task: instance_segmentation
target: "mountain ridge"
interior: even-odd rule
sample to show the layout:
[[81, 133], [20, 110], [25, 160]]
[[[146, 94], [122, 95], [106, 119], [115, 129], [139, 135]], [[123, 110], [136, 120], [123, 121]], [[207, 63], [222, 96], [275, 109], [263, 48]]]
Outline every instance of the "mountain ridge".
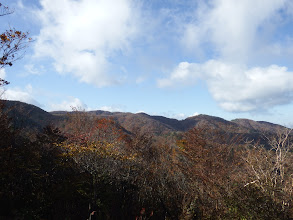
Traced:
[[[172, 132], [184, 132], [192, 128], [207, 126], [211, 128], [218, 129], [228, 132], [235, 133], [242, 133], [251, 134], [265, 132], [273, 132], [286, 127], [276, 124], [263, 121], [256, 121], [249, 119], [234, 119], [230, 121], [219, 117], [202, 114], [181, 120], [170, 118], [163, 116], [155, 115], [155, 116], [144, 113], [114, 112], [110, 112], [101, 110], [87, 111], [87, 113], [100, 118], [112, 118], [127, 130], [131, 132], [138, 128], [144, 131], [152, 132], [158, 135], [166, 134]], [[13, 120], [13, 122], [17, 127], [32, 128], [38, 130], [47, 125], [58, 125], [68, 117], [68, 114], [72, 114], [72, 112], [64, 111], [56, 111], [48, 112], [36, 106], [22, 102], [16, 101], [5, 101], [7, 111], [9, 115]]]

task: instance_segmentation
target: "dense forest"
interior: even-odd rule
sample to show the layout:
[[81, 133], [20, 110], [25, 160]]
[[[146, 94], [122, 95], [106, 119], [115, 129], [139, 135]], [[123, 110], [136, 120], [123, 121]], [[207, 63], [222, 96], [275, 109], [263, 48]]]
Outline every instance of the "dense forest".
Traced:
[[0, 179], [1, 183], [0, 194], [0, 219], [288, 219], [293, 218], [292, 200], [293, 170], [292, 138], [289, 129], [280, 129], [279, 132], [263, 134], [269, 144], [265, 146], [255, 140], [247, 140], [241, 135], [235, 135], [216, 128], [206, 126], [196, 127], [176, 135], [156, 135], [150, 132], [142, 131], [139, 127], [130, 132], [110, 118], [99, 118], [84, 111], [76, 111], [68, 115], [61, 127], [46, 126], [41, 132], [32, 132], [15, 126], [5, 110], [5, 101], [1, 100], [0, 120]]

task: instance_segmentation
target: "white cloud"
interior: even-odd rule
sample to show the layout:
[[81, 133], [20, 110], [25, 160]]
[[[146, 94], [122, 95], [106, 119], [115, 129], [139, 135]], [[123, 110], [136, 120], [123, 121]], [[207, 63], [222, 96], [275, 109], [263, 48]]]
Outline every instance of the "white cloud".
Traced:
[[142, 75], [138, 77], [137, 77], [135, 82], [137, 83], [135, 84], [140, 84], [146, 81], [148, 77], [146, 75]]
[[179, 114], [175, 114], [172, 118], [174, 118], [178, 120], [182, 120], [186, 118], [186, 115], [183, 113], [177, 113]]
[[[210, 60], [203, 64], [183, 62], [179, 64], [177, 68], [171, 73], [170, 78], [158, 80], [158, 85], [161, 87], [174, 87], [178, 86], [178, 82], [181, 84], [195, 84], [197, 79], [202, 79], [206, 81], [209, 90], [213, 97], [224, 110], [235, 112], [243, 112], [250, 111], [265, 110], [278, 105], [287, 104], [293, 101], [293, 72], [288, 71], [286, 67], [284, 67], [273, 65], [266, 67], [258, 67], [248, 68], [244, 65], [232, 64], [214, 60]], [[182, 70], [182, 66], [187, 67]]]
[[32, 87], [29, 83], [24, 89], [18, 88], [13, 88], [5, 89], [3, 95], [3, 99], [8, 100], [19, 101], [35, 105], [40, 107], [41, 106], [39, 102], [37, 102], [34, 98], [34, 92]]
[[23, 0], [18, 0], [17, 2], [17, 6], [18, 8], [23, 10], [26, 9], [22, 1]]
[[112, 112], [122, 112], [123, 110], [118, 106], [102, 106], [101, 108], [100, 106], [100, 110]]
[[[87, 106], [83, 101], [78, 98], [74, 97], [68, 97], [68, 99], [63, 101], [60, 103], [51, 103], [49, 107], [49, 111], [72, 111], [76, 109], [77, 110], [94, 111], [96, 108], [92, 108]], [[99, 109], [103, 111], [116, 112], [122, 112], [123, 110], [123, 108], [121, 106], [117, 105], [112, 105], [110, 106], [103, 106], [98, 108]]]
[[158, 86], [162, 88], [163, 87], [172, 87], [175, 82], [177, 86], [184, 86], [193, 84], [200, 76], [201, 72], [200, 69], [200, 65], [186, 62], [181, 62], [174, 70], [170, 75], [170, 78], [164, 79], [159, 79], [158, 82]]
[[6, 75], [5, 69], [3, 68], [1, 69], [0, 70], [0, 79], [5, 79]]
[[23, 75], [25, 75], [29, 74], [36, 75], [40, 75], [44, 70], [44, 66], [37, 67], [33, 64], [28, 64], [24, 65], [24, 67], [25, 71], [26, 69], [26, 74]]
[[47, 56], [53, 58], [56, 70], [61, 73], [70, 73], [84, 82], [94, 84], [99, 87], [106, 86], [112, 84], [119, 83], [119, 77], [112, 77], [107, 73], [111, 64], [109, 60], [117, 52], [123, 51], [127, 50], [132, 39], [134, 39], [138, 31], [138, 11], [133, 0], [64, 0], [40, 0], [42, 8], [36, 13], [43, 24], [35, 45], [35, 55], [38, 57]]
[[191, 117], [198, 116], [199, 114], [200, 113], [197, 112], [193, 113], [193, 114], [188, 117]]
[[187, 114], [183, 113], [176, 113], [172, 111], [157, 113], [159, 112], [155, 112], [149, 113], [143, 110], [139, 110], [141, 111], [134, 112], [136, 113], [134, 114], [143, 113], [151, 115], [161, 115], [165, 117], [173, 119], [182, 120], [186, 119], [188, 117], [196, 116], [200, 114], [196, 112], [189, 116]]
[[[264, 3], [262, 0], [245, 0], [241, 1], [227, 0], [212, 0], [207, 2], [202, 1], [195, 10], [194, 16], [185, 24], [181, 39], [186, 48], [195, 53], [204, 51], [209, 60], [204, 62], [182, 62], [170, 73], [169, 77], [157, 80], [158, 87], [177, 87], [194, 85], [199, 80], [205, 81], [212, 96], [218, 102], [220, 107], [228, 111], [237, 112], [249, 112], [263, 110], [267, 110], [272, 107], [293, 102], [293, 72], [282, 65], [273, 65], [270, 63], [274, 57], [292, 54], [293, 42], [288, 33], [284, 33], [280, 36], [278, 28], [285, 24], [285, 20], [290, 18], [289, 14], [293, 12], [292, 7], [290, 11], [287, 6], [290, 5], [288, 0], [269, 0]], [[262, 62], [262, 66], [257, 66], [258, 61]]]
[[225, 59], [236, 61], [249, 59], [249, 54], [254, 51], [256, 47], [261, 46], [262, 42], [258, 39], [265, 39], [266, 35], [266, 31], [274, 29], [274, 26], [278, 24], [280, 16], [278, 17], [280, 10], [286, 6], [286, 0], [265, 0], [265, 4], [263, 0], [244, 0], [240, 1], [228, 0], [215, 0], [207, 2], [206, 4], [199, 4], [196, 10], [195, 15], [191, 21], [185, 25], [184, 31], [182, 37], [182, 41], [185, 46], [193, 50], [209, 45], [215, 55]]
[[50, 104], [49, 110], [52, 111], [73, 111], [74, 109], [81, 110], [88, 110], [87, 105], [83, 103], [80, 99], [72, 97], [69, 97], [68, 100], [64, 100], [63, 102], [55, 104], [54, 103]]
[[153, 115], [161, 115], [165, 117], [173, 119], [182, 120], [186, 118], [187, 116], [186, 114], [182, 113], [176, 113], [172, 111], [167, 111], [169, 112], [163, 112], [158, 114], [156, 113], [150, 114]]
[[144, 110], [140, 110], [136, 112], [134, 113], [136, 114], [143, 113], [147, 114]]

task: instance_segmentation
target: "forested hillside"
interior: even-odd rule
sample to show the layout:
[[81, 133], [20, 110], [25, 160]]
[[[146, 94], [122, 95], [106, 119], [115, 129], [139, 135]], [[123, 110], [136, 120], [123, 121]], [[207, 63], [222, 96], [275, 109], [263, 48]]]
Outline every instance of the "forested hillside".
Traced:
[[[1, 101], [0, 139], [1, 163], [0, 179], [1, 183], [0, 196], [1, 205], [0, 212], [1, 219], [154, 219], [292, 219], [292, 191], [293, 159], [291, 130], [273, 124], [269, 129], [262, 129], [263, 139], [267, 139], [268, 149], [255, 140], [248, 140], [246, 134], [260, 132], [260, 126], [269, 126], [265, 123], [238, 120], [234, 123], [219, 118], [202, 115], [181, 121], [143, 114], [92, 112], [77, 111], [69, 113], [48, 113], [36, 107], [22, 103]], [[168, 127], [171, 133], [158, 133], [148, 128], [158, 126]], [[49, 124], [39, 130], [43, 123]], [[132, 125], [127, 117], [131, 117]], [[146, 127], [137, 125], [146, 124]]]
[[[250, 139], [259, 138], [262, 134], [267, 132], [271, 133], [275, 133], [279, 130], [284, 128], [283, 126], [266, 122], [260, 122], [247, 119], [237, 119], [230, 121], [217, 117], [206, 115], [200, 115], [191, 117], [181, 120], [173, 119], [161, 116], [152, 116], [145, 113], [136, 113], [138, 114], [119, 112], [110, 112], [98, 110], [96, 111], [88, 111], [87, 113], [90, 117], [103, 118], [111, 118], [121, 125], [130, 132], [132, 132], [139, 128], [143, 131], [151, 133], [155, 135], [167, 135], [171, 133], [181, 132], [185, 132], [194, 127], [208, 127], [236, 134], [243, 134], [248, 135]], [[11, 119], [14, 126], [41, 131], [43, 127], [48, 125], [59, 126], [64, 126], [65, 122], [71, 114], [75, 112], [75, 111], [68, 112], [64, 111], [47, 112], [36, 106], [17, 101], [5, 101], [5, 110]]]

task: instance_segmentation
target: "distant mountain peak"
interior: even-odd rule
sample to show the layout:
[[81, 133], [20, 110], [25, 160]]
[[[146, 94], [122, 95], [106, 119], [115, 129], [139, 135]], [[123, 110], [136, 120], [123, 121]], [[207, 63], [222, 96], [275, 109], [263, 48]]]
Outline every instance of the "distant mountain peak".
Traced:
[[252, 129], [256, 131], [263, 132], [275, 132], [281, 129], [282, 129], [286, 128], [283, 126], [268, 122], [262, 121], [256, 121], [249, 119], [235, 119], [230, 121], [233, 122], [239, 125], [241, 125], [250, 129]]

